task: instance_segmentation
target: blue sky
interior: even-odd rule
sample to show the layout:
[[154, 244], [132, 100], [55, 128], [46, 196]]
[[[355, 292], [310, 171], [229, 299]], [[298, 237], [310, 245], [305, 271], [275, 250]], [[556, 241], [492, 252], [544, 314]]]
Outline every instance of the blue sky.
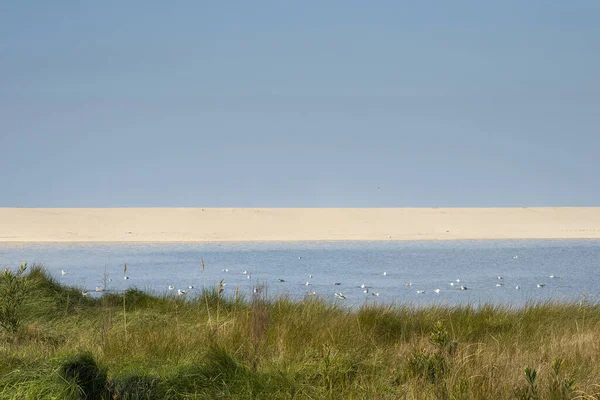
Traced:
[[600, 206], [600, 1], [561, 1], [311, 1], [293, 2], [271, 1], [78, 2], [65, 0], [53, 3], [8, 1], [0, 6], [0, 206], [50, 207], [185, 206], [216, 207], [281, 207]]

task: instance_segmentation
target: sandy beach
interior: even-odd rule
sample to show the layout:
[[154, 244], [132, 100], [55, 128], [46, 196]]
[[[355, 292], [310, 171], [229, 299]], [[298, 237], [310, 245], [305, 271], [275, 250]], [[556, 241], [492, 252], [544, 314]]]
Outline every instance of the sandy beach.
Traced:
[[296, 209], [274, 208], [108, 208], [104, 209], [66, 208], [0, 208], [0, 242], [194, 242], [217, 241], [324, 241], [431, 240], [489, 239], [600, 239], [600, 207], [584, 208], [386, 208], [370, 209], [364, 208], [322, 209], [316, 208]]

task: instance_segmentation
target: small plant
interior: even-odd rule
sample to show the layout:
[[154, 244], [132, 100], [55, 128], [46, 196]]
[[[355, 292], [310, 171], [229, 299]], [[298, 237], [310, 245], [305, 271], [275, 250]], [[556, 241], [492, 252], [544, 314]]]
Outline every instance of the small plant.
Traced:
[[514, 393], [517, 399], [522, 400], [535, 400], [539, 399], [536, 384], [537, 372], [535, 368], [525, 367], [525, 377], [527, 385], [523, 387], [516, 389]]
[[24, 275], [27, 268], [27, 263], [22, 263], [15, 273], [6, 268], [0, 276], [0, 326], [10, 334], [13, 335], [18, 331], [22, 321], [22, 317], [20, 313], [21, 306], [27, 295], [28, 291], [28, 283]]
[[550, 399], [554, 400], [571, 399], [573, 394], [574, 388], [574, 379], [562, 378], [560, 372], [563, 360], [557, 357], [554, 362], [552, 368], [552, 377], [550, 383], [549, 391], [550, 395]]
[[451, 358], [457, 347], [456, 342], [452, 341], [449, 333], [439, 320], [434, 326], [429, 338], [430, 343], [434, 346], [435, 350], [431, 353], [421, 352], [413, 353], [408, 363], [408, 369], [411, 374], [415, 376], [420, 376], [426, 379], [430, 383], [435, 385], [435, 391], [437, 398], [447, 398], [448, 396], [446, 387], [443, 378], [449, 373], [452, 359]]
[[424, 378], [429, 382], [436, 385], [441, 380], [448, 370], [448, 366], [445, 358], [441, 355], [436, 353], [434, 354], [430, 354], [422, 352], [412, 354], [408, 362], [408, 371], [414, 376], [419, 376]]

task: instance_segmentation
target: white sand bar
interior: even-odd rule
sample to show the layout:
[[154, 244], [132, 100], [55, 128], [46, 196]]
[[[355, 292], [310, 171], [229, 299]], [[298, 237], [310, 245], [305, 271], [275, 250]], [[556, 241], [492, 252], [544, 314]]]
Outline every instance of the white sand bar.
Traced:
[[0, 242], [196, 242], [219, 241], [325, 241], [344, 240], [353, 241], [406, 240], [508, 239], [600, 239], [600, 207], [549, 208], [246, 208], [59, 208], [0, 208]]

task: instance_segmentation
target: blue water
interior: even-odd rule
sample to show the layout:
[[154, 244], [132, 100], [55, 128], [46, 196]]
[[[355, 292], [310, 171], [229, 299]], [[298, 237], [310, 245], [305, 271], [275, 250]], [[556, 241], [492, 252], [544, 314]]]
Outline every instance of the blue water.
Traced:
[[[350, 305], [404, 303], [417, 305], [438, 304], [476, 304], [488, 303], [520, 306], [531, 301], [556, 300], [560, 301], [599, 300], [600, 240], [503, 240], [497, 241], [336, 242], [280, 243], [126, 244], [101, 243], [73, 244], [0, 244], [0, 268], [15, 268], [20, 262], [41, 263], [61, 282], [93, 291], [96, 286], [107, 286], [108, 290], [120, 291], [124, 288], [135, 287], [155, 293], [169, 293], [168, 285], [186, 290], [188, 297], [198, 293], [203, 284], [212, 286], [224, 279], [226, 294], [233, 294], [236, 288], [249, 299], [256, 286], [265, 287], [269, 296], [285, 295], [299, 300], [314, 291], [320, 297]], [[123, 263], [127, 263], [128, 280], [123, 280]], [[334, 292], [344, 293], [346, 300], [335, 298]], [[468, 290], [457, 290], [460, 285], [468, 286]], [[368, 293], [364, 293], [361, 284], [367, 285]], [[202, 273], [201, 259], [206, 263]], [[105, 281], [105, 271], [111, 281]], [[196, 288], [188, 291], [189, 284]], [[537, 283], [546, 285], [538, 289]], [[334, 287], [334, 281], [342, 284]]]

